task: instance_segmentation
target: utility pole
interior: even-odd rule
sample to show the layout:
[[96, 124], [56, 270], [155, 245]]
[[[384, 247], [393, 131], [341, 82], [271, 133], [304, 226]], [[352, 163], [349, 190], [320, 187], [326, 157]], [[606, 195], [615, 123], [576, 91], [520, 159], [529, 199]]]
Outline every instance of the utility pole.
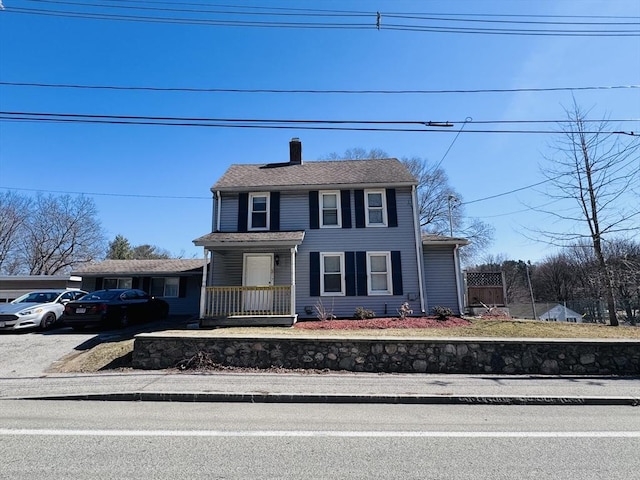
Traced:
[[452, 211], [452, 202], [458, 201], [457, 200], [457, 198], [453, 195], [449, 194], [451, 195], [448, 195], [448, 212], [449, 218], [450, 232], [450, 236], [453, 237], [453, 232]]
[[530, 294], [534, 319], [536, 320], [538, 319], [536, 309], [534, 296], [532, 288], [531, 280], [529, 271], [529, 267], [528, 263], [525, 263], [526, 272], [528, 283]]

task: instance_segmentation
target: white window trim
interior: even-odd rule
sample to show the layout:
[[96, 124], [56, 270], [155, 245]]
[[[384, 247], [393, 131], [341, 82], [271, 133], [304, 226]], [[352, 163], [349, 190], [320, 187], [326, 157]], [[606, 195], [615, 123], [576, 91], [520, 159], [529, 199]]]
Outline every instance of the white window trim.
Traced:
[[[369, 296], [384, 295], [392, 295], [393, 293], [392, 286], [391, 255], [389, 251], [375, 251], [371, 252], [367, 252], [366, 262], [367, 268], [367, 288]], [[386, 260], [387, 291], [372, 290], [372, 283], [371, 260], [371, 256], [384, 256]], [[377, 275], [381, 275], [381, 272], [373, 272]]]
[[[386, 191], [383, 189], [370, 189], [364, 191], [365, 201], [365, 225], [368, 227], [387, 227], [388, 223], [387, 218], [387, 212]], [[382, 204], [381, 208], [382, 212], [382, 223], [370, 223], [369, 218], [369, 213], [368, 194], [372, 193], [381, 193]]]
[[[346, 289], [345, 286], [345, 257], [344, 252], [320, 252], [320, 292], [321, 296], [345, 296]], [[324, 277], [325, 273], [324, 268], [324, 258], [328, 256], [331, 257], [339, 256], [340, 260], [341, 288], [341, 292], [325, 292], [324, 283]]]
[[[342, 228], [341, 216], [341, 194], [339, 190], [332, 190], [330, 191], [319, 191], [319, 208], [320, 228]], [[323, 206], [323, 195], [328, 195], [326, 194], [336, 195], [337, 224], [333, 225], [324, 225]]]
[[[270, 192], [255, 192], [249, 193], [248, 208], [248, 218], [247, 220], [248, 230], [255, 231], [260, 231], [269, 230], [270, 226]], [[266, 218], [265, 227], [252, 227], [253, 202], [253, 197], [266, 197]]]

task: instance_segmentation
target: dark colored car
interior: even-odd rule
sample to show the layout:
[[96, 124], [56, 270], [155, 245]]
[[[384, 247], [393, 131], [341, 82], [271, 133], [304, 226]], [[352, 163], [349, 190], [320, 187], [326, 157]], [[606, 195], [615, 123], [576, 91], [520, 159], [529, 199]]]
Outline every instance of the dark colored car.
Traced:
[[133, 289], [112, 289], [110, 290], [101, 290], [89, 293], [78, 300], [66, 303], [62, 319], [64, 324], [76, 330], [81, 330], [88, 326], [127, 327], [130, 323], [156, 320], [167, 317], [170, 308], [166, 301], [151, 296], [141, 290]]

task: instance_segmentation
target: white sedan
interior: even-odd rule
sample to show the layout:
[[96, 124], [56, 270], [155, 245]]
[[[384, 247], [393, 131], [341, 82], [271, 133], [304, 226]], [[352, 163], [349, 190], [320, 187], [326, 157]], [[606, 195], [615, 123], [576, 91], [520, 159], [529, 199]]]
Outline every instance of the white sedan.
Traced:
[[58, 322], [64, 310], [64, 305], [69, 301], [76, 300], [88, 292], [76, 289], [51, 289], [49, 290], [41, 290], [28, 293], [6, 304], [0, 304], [0, 330], [18, 330], [36, 328], [46, 330]]

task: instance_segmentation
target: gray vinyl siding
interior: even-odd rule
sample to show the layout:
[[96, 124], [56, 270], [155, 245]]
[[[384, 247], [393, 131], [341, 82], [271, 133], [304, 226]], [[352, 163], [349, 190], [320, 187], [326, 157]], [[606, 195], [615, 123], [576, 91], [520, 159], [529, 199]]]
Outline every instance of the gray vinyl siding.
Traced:
[[201, 276], [189, 276], [187, 279], [185, 297], [181, 298], [162, 298], [170, 305], [169, 314], [172, 315], [184, 315], [197, 316], [199, 313], [199, 307], [201, 290], [202, 278]]
[[238, 213], [238, 208], [239, 200], [238, 194], [221, 194], [220, 219], [220, 230], [223, 232], [233, 232], [237, 231]]
[[[249, 252], [233, 251], [222, 255], [214, 253], [213, 258], [214, 273], [213, 276], [213, 286], [241, 286], [242, 282], [244, 254]], [[274, 285], [290, 285], [291, 259], [291, 252], [288, 250], [276, 250], [272, 251], [254, 250], [253, 253], [273, 253], [279, 255], [279, 264], [274, 266]]]
[[[378, 316], [397, 316], [399, 308], [403, 302], [408, 302], [416, 315], [420, 314], [420, 297], [416, 251], [411, 188], [396, 188], [396, 200], [398, 227], [379, 227], [355, 228], [355, 203], [353, 189], [351, 189], [351, 221], [353, 228], [330, 228], [310, 229], [308, 191], [290, 192], [281, 192], [280, 205], [280, 231], [305, 230], [305, 236], [296, 256], [296, 312], [300, 318], [315, 318], [315, 313], [307, 314], [304, 307], [309, 307], [315, 312], [314, 306], [321, 300], [326, 308], [333, 309], [333, 313], [340, 318], [352, 318], [357, 307], [373, 310]], [[311, 297], [310, 292], [310, 252], [382, 251], [401, 251], [403, 295], [385, 295], [330, 297]], [[242, 285], [243, 251], [213, 254], [213, 286]], [[238, 194], [222, 194], [221, 231], [232, 232], [237, 230]], [[274, 267], [275, 285], [290, 285], [290, 250], [262, 250], [265, 253], [279, 253], [280, 264]]]
[[[297, 266], [296, 312], [300, 318], [314, 318], [315, 313], [309, 314], [305, 313], [305, 307], [313, 307], [321, 300], [325, 308], [332, 311], [337, 317], [352, 318], [356, 308], [361, 307], [373, 311], [379, 316], [398, 316], [397, 311], [403, 302], [408, 301], [415, 314], [420, 314], [419, 287], [411, 193], [411, 189], [396, 189], [398, 227], [379, 227], [355, 228], [355, 204], [353, 190], [351, 192], [351, 212], [353, 228], [308, 229], [308, 193], [304, 192], [305, 198], [303, 204], [305, 209], [306, 229], [305, 238], [298, 251]], [[310, 292], [310, 252], [346, 252], [349, 251], [385, 251], [401, 251], [403, 295], [375, 295], [365, 296], [311, 297]]]
[[457, 294], [456, 277], [455, 273], [456, 269], [453, 252], [453, 246], [433, 246], [425, 245], [423, 254], [424, 260], [424, 286], [426, 294], [426, 305], [427, 313], [431, 314], [433, 306], [442, 306], [450, 308], [456, 315], [460, 314]]

